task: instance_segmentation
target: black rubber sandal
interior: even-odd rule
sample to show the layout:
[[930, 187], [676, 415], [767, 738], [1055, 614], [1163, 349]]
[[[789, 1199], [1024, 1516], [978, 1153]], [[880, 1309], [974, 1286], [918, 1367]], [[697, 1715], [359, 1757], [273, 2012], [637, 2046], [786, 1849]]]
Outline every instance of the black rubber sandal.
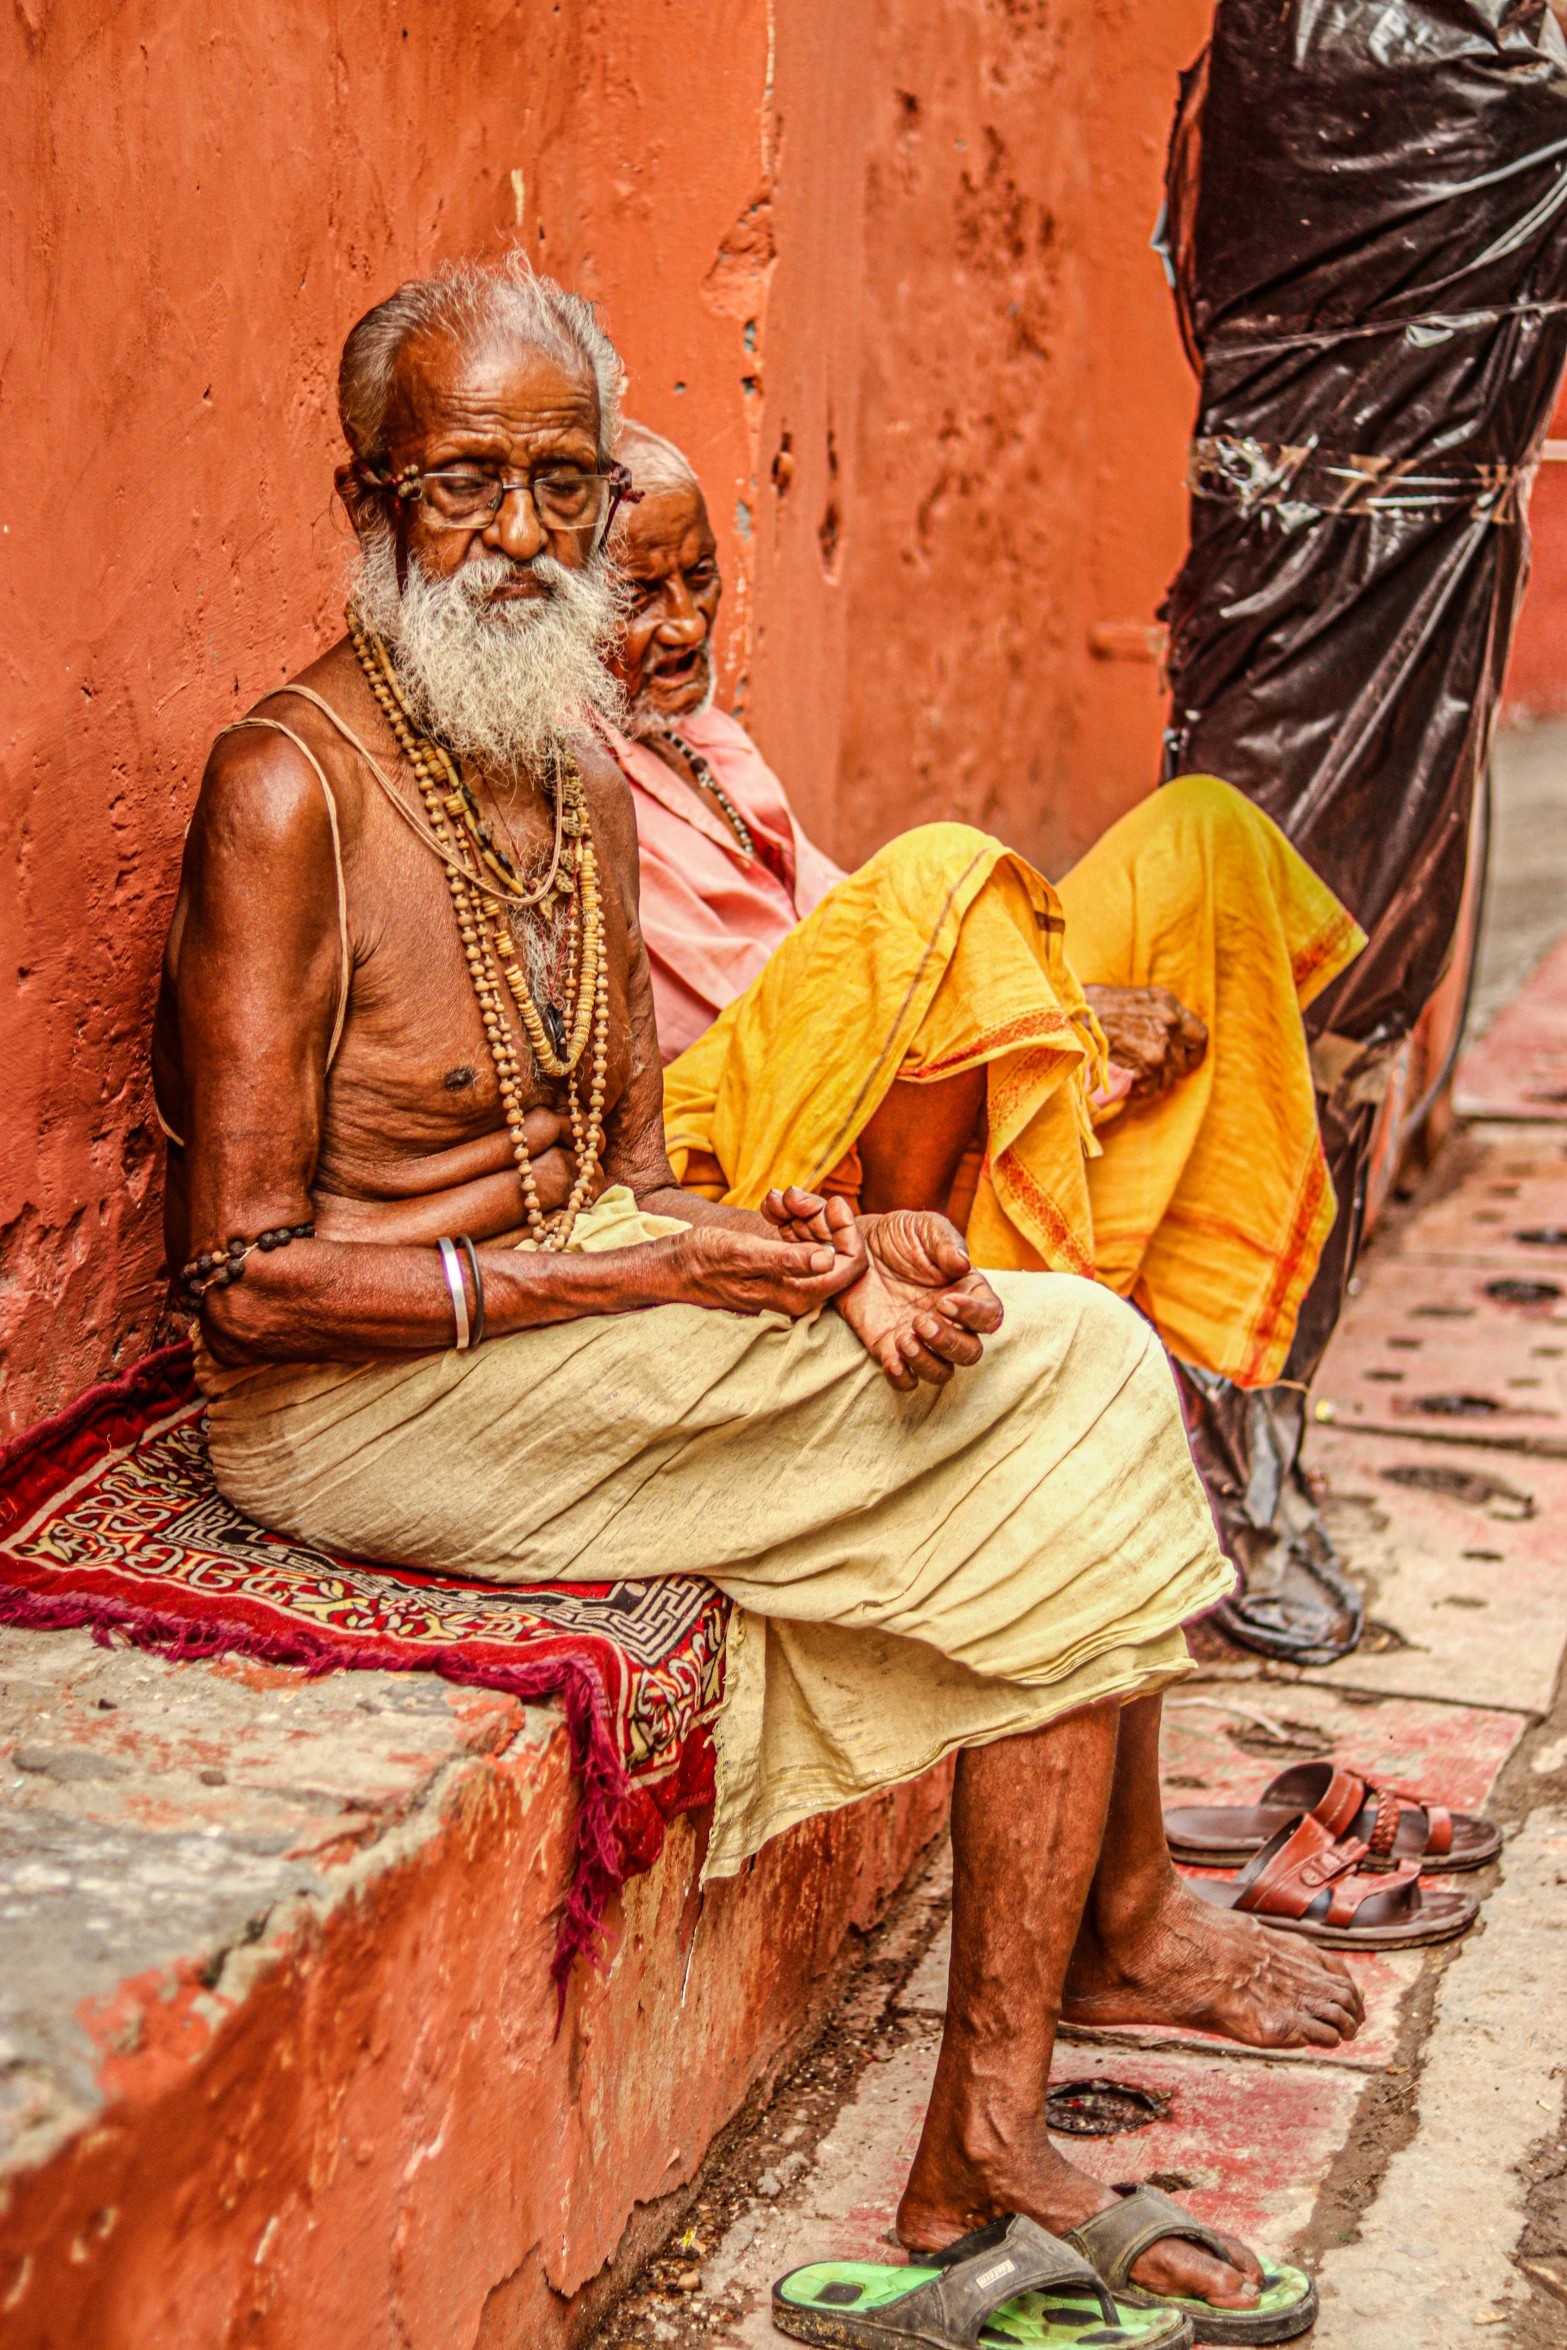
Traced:
[[831, 2260], [793, 2270], [773, 2285], [773, 2326], [791, 2338], [840, 2350], [1080, 2350], [1191, 2350], [1194, 2336], [1190, 2316], [1173, 2304], [1119, 2305], [1082, 2255], [1025, 2216], [1014, 2214], [960, 2239], [940, 2254], [912, 2255], [907, 2266]]
[[1172, 2237], [1191, 2241], [1233, 2267], [1233, 2257], [1222, 2238], [1163, 2192], [1147, 2185], [1117, 2184], [1113, 2190], [1121, 2201], [1069, 2230], [1063, 2240], [1081, 2252], [1120, 2305], [1181, 2311], [1191, 2317], [1204, 2343], [1249, 2345], [1281, 2343], [1306, 2332], [1315, 2321], [1319, 2301], [1314, 2283], [1301, 2271], [1284, 2265], [1264, 2266], [1260, 2301], [1251, 2309], [1225, 2309], [1198, 2298], [1154, 2295], [1128, 2281], [1130, 2268], [1152, 2245]]

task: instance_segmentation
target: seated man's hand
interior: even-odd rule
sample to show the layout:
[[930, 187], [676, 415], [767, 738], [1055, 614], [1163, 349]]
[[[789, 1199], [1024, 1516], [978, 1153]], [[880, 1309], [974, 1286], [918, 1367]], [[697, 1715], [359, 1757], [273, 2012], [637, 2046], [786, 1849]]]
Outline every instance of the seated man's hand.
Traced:
[[698, 1224], [651, 1246], [669, 1253], [674, 1267], [674, 1295], [677, 1301], [749, 1315], [775, 1310], [797, 1318], [816, 1311], [847, 1286], [864, 1278], [868, 1261], [865, 1243], [852, 1228], [819, 1241], [808, 1232], [803, 1239], [771, 1236], [725, 1224]]
[[768, 1194], [761, 1211], [798, 1246], [819, 1246], [829, 1239], [842, 1250], [856, 1233], [865, 1252], [863, 1271], [833, 1298], [838, 1310], [895, 1387], [907, 1393], [920, 1381], [943, 1385], [956, 1369], [981, 1360], [983, 1336], [1000, 1328], [1003, 1307], [989, 1283], [973, 1268], [957, 1228], [934, 1212], [904, 1210], [857, 1220], [843, 1198], [824, 1199], [792, 1189]]
[[1112, 1069], [1130, 1075], [1130, 1087], [1109, 1090], [1111, 1098], [1149, 1099], [1163, 1094], [1201, 1065], [1207, 1051], [1208, 1033], [1205, 1023], [1163, 987], [1131, 988], [1086, 985], [1083, 991], [1106, 1036]]

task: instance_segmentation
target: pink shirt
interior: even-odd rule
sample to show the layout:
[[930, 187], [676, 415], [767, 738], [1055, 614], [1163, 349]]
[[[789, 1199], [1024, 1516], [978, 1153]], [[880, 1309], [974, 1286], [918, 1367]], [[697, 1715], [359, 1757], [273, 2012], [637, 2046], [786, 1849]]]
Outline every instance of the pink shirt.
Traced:
[[802, 833], [781, 784], [736, 719], [712, 709], [680, 724], [679, 731], [703, 756], [757, 839], [758, 855], [747, 859], [726, 819], [647, 746], [612, 733], [609, 746], [630, 782], [639, 832], [642, 926], [648, 950], [662, 1058], [668, 1062], [695, 1040], [724, 1006], [747, 987], [794, 924], [812, 911], [843, 873]]

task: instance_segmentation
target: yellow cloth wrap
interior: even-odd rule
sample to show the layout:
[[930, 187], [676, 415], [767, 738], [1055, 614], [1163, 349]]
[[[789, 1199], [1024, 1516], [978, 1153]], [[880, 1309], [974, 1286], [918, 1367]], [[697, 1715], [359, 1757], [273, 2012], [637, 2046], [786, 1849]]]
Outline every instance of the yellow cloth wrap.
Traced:
[[779, 946], [757, 978], [665, 1072], [665, 1135], [677, 1177], [694, 1150], [718, 1159], [728, 1186], [695, 1186], [736, 1206], [755, 1207], [774, 1184], [815, 1188], [852, 1146], [895, 1079], [933, 1082], [987, 1062], [990, 1152], [970, 1228], [977, 1261], [1006, 1268], [1092, 1273], [1094, 1258], [1085, 1159], [1095, 1148], [1086, 1095], [1103, 1077], [1103, 1041], [1063, 952], [1063, 918], [1056, 892], [1029, 864], [989, 836], [960, 824], [934, 824], [903, 834], [834, 888]]
[[[772, 1184], [816, 1187], [853, 1145], [894, 1080], [933, 1082], [986, 1062], [989, 1144], [966, 1230], [974, 1260], [987, 1268], [1091, 1273], [1141, 1305], [1181, 1358], [1253, 1386], [1278, 1376], [1333, 1212], [1299, 1010], [1360, 951], [1364, 934], [1263, 813], [1215, 778], [1189, 777], [1158, 791], [1114, 826], [1056, 890], [999, 841], [962, 825], [928, 825], [899, 837], [843, 882], [788, 936], [753, 983], [665, 1073], [665, 1131], [677, 1176], [693, 1152], [715, 1157], [728, 1180], [708, 1195], [755, 1207]], [[1162, 1100], [1113, 1111], [1094, 1134], [1086, 1098], [1103, 1077], [1103, 1042], [1078, 979], [1104, 985], [1166, 985], [1207, 1022], [1211, 1042], [1203, 1067]]]
[[[954, 1750], [1040, 1729], [1078, 1708], [1152, 1693], [1192, 1670], [1179, 1625], [1225, 1595], [1233, 1581], [1193, 1467], [1167, 1360], [1145, 1321], [1100, 1286], [1070, 1277], [998, 1273], [1006, 1319], [978, 1364], [941, 1387], [895, 1393], [838, 1314], [749, 1317], [682, 1304], [582, 1318], [490, 1338], [477, 1349], [221, 1371], [206, 1358], [210, 1453], [219, 1490], [258, 1522], [330, 1551], [511, 1585], [706, 1575], [735, 1601], [717, 1742], [719, 1792], [706, 1873], [725, 1877], [790, 1824], [910, 1778]], [[640, 1217], [623, 1193], [600, 1200], [572, 1235], [589, 1253], [654, 1238], [669, 1219]]]
[[1153, 1102], [1123, 1104], [1098, 1126], [1102, 1152], [1088, 1169], [1097, 1278], [1143, 1307], [1176, 1356], [1250, 1387], [1281, 1375], [1298, 1313], [1335, 1214], [1334, 1197], [1321, 1150], [1301, 1012], [1365, 945], [1364, 932], [1265, 814], [1230, 786], [1210, 776], [1187, 776], [1165, 787], [1120, 818], [1059, 884], [1073, 965], [1088, 984], [1166, 987], [1206, 1022], [1211, 1042], [1199, 1069]]

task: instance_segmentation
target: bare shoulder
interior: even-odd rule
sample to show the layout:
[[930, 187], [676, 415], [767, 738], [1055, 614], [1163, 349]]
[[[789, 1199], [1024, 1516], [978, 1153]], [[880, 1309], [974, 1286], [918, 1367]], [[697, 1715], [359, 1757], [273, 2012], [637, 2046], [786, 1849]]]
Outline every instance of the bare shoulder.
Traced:
[[[330, 841], [334, 814], [342, 831], [356, 829], [364, 783], [359, 762], [342, 736], [301, 687], [339, 709], [359, 679], [351, 654], [346, 666], [339, 657], [344, 648], [336, 647], [289, 683], [260, 698], [244, 719], [218, 736], [208, 757], [192, 827], [217, 848], [226, 837], [286, 854]], [[363, 720], [357, 708], [346, 715]]]
[[204, 894], [235, 868], [285, 885], [332, 873], [334, 858], [331, 820], [321, 783], [304, 754], [285, 737], [269, 730], [248, 728], [219, 738], [209, 755], [186, 843], [185, 880]]

